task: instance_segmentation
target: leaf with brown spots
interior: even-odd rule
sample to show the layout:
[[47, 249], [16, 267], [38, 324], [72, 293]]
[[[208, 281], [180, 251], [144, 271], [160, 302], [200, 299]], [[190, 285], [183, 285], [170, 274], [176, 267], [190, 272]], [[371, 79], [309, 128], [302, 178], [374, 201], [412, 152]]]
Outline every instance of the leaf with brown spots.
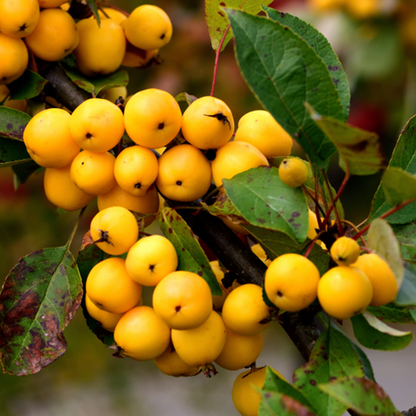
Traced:
[[82, 292], [82, 287], [80, 275], [75, 260], [66, 247], [48, 248], [34, 252], [19, 260], [18, 264], [14, 267], [6, 278], [0, 296], [0, 356], [4, 372], [15, 375], [27, 375], [36, 373], [66, 352], [66, 342], [63, 331], [72, 319], [81, 302]]

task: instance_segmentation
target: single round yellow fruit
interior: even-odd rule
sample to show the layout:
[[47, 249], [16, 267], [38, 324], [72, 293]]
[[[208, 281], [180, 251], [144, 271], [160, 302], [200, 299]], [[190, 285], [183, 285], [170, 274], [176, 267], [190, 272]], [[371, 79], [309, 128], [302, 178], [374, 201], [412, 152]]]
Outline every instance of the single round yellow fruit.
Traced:
[[91, 317], [99, 322], [103, 328], [110, 332], [114, 332], [115, 327], [118, 322], [123, 315], [123, 313], [118, 314], [114, 313], [107, 312], [99, 308], [89, 299], [88, 295], [86, 295], [85, 299], [87, 311]]
[[182, 131], [183, 135], [188, 142], [199, 149], [216, 149], [226, 144], [231, 138], [234, 132], [234, 121], [232, 113], [230, 109], [225, 102], [217, 98], [210, 96], [204, 96], [191, 103], [184, 112], [182, 123]]
[[316, 237], [317, 233], [316, 229], [317, 230], [319, 230], [319, 226], [316, 214], [309, 208], [308, 209], [308, 230], [307, 237], [312, 240]]
[[110, 152], [103, 152], [101, 153], [84, 150], [77, 155], [72, 162], [71, 167], [71, 178], [78, 187], [85, 192], [91, 195], [97, 195], [104, 194], [110, 191], [113, 186], [115, 186], [116, 182], [114, 175], [114, 168], [115, 158]]
[[159, 170], [156, 182], [159, 192], [166, 198], [177, 201], [188, 202], [196, 200], [206, 194], [211, 184], [211, 167], [209, 162], [201, 151], [192, 145], [186, 144], [175, 146], [163, 153], [159, 160]]
[[392, 301], [396, 298], [398, 290], [397, 281], [392, 271], [384, 259], [383, 259], [375, 253], [365, 253], [358, 257], [357, 261], [350, 265], [363, 271], [371, 282], [373, 289], [373, 296], [370, 305], [373, 306], [382, 306]]
[[127, 88], [124, 86], [121, 86], [117, 87], [113, 87], [103, 90], [102, 89], [98, 95], [98, 98], [102, 98], [114, 103], [119, 99], [122, 98], [124, 101], [127, 97]]
[[243, 335], [254, 335], [264, 330], [269, 323], [270, 313], [271, 308], [266, 305], [263, 299], [262, 287], [250, 283], [239, 286], [231, 291], [225, 300], [222, 310], [222, 317], [226, 326], [236, 333]]
[[42, 9], [49, 8], [55, 8], [59, 7], [68, 1], [66, 0], [38, 0], [39, 5]]
[[282, 181], [287, 185], [294, 188], [302, 186], [308, 178], [308, 169], [305, 163], [300, 159], [294, 157], [292, 158], [288, 158], [283, 160], [279, 166], [279, 176]]
[[210, 364], [217, 358], [225, 346], [226, 338], [226, 329], [223, 321], [220, 315], [216, 312], [212, 311], [208, 319], [200, 327], [184, 330], [172, 329], [171, 335], [172, 343], [176, 351], [182, 360], [189, 365], [198, 367]]
[[150, 306], [138, 306], [125, 313], [116, 326], [114, 333], [114, 338], [117, 344], [123, 351], [124, 355], [136, 360], [142, 361], [147, 360], [151, 360], [161, 355], [169, 345], [170, 341], [170, 329], [166, 324], [154, 311]]
[[122, 62], [122, 66], [137, 68], [142, 68], [151, 65], [152, 60], [157, 60], [158, 52], [159, 54], [159, 49], [148, 50], [148, 51], [137, 48], [128, 42], [127, 42], [125, 55]]
[[91, 301], [99, 308], [112, 313], [123, 313], [131, 309], [137, 305], [141, 298], [142, 290], [142, 286], [131, 279], [127, 272], [124, 259], [117, 257], [111, 257], [96, 264], [91, 270], [87, 278], [85, 289]]
[[155, 235], [144, 237], [137, 241], [129, 250], [126, 259], [126, 267], [132, 279], [145, 286], [155, 286], [165, 277], [169, 274], [175, 271], [178, 265], [178, 257], [174, 246], [165, 236]]
[[138, 48], [145, 50], [159, 49], [167, 44], [170, 40], [172, 36], [172, 24], [169, 17], [165, 11], [159, 7], [153, 5], [145, 4], [135, 8], [123, 24], [125, 35], [129, 42]]
[[337, 319], [348, 319], [363, 312], [369, 305], [372, 299], [373, 291], [371, 283], [363, 271], [357, 268], [349, 266], [336, 266], [325, 273], [321, 278], [318, 285], [318, 298], [321, 305], [325, 312]]
[[335, 241], [331, 247], [330, 252], [332, 258], [338, 265], [342, 265], [346, 266], [356, 262], [359, 257], [360, 253], [360, 247], [357, 242], [351, 238], [344, 236], [342, 236]]
[[15, 38], [21, 38], [30, 34], [35, 28], [38, 22], [40, 13], [38, 0], [2, 0], [0, 3], [0, 32], [5, 35]]
[[23, 139], [27, 150], [32, 159], [41, 166], [49, 168], [59, 168], [64, 167], [71, 163], [80, 151], [80, 146], [74, 141], [70, 132], [69, 125], [71, 115], [64, 110], [56, 108], [50, 108], [40, 112], [30, 119], [29, 123], [27, 124], [23, 133]]
[[234, 140], [247, 142], [253, 145], [259, 150], [268, 158], [290, 156], [293, 144], [293, 139], [281, 126], [268, 111], [262, 110], [255, 110], [245, 114], [238, 122], [238, 127], [235, 134]]
[[124, 115], [125, 127], [128, 135], [135, 143], [148, 148], [155, 148], [164, 147], [174, 139], [180, 130], [182, 119], [182, 114], [179, 104], [171, 94], [162, 90], [153, 88], [149, 88], [138, 92], [129, 99], [125, 107]]
[[0, 33], [0, 60], [2, 63], [0, 67], [0, 85], [8, 84], [17, 79], [24, 73], [28, 64], [29, 55], [25, 43], [20, 39], [10, 37]]
[[174, 329], [183, 330], [199, 327], [208, 319], [212, 311], [212, 297], [210, 288], [207, 282], [200, 276], [195, 273], [184, 271], [175, 271], [164, 277], [157, 285], [153, 293], [153, 306], [156, 313], [164, 319], [168, 326]]
[[266, 157], [256, 148], [251, 144], [241, 141], [233, 141], [227, 143], [217, 150], [215, 159], [211, 162], [212, 174], [214, 182], [217, 187], [222, 185], [222, 179], [230, 179], [237, 174], [258, 166], [269, 166], [269, 163]]
[[25, 37], [25, 41], [29, 50], [37, 57], [46, 61], [59, 61], [71, 53], [79, 43], [79, 36], [76, 24], [71, 15], [65, 11], [59, 8], [49, 8], [41, 11], [38, 23], [32, 33]]
[[286, 311], [293, 312], [299, 311], [310, 305], [316, 299], [318, 285], [320, 278], [320, 274], [316, 266], [308, 259], [300, 254], [292, 253], [288, 253], [279, 256], [271, 262], [265, 274], [264, 287], [266, 293], [269, 300], [279, 308]]
[[77, 187], [71, 179], [70, 173], [71, 163], [67, 166], [62, 168], [46, 168], [44, 176], [44, 188], [46, 197], [51, 203], [60, 208], [69, 211], [76, 211], [88, 205], [95, 197], [86, 193]]
[[187, 364], [182, 360], [174, 349], [172, 345], [169, 345], [165, 352], [159, 356], [154, 359], [154, 362], [160, 371], [167, 375], [175, 377], [184, 377], [197, 375], [200, 371], [198, 366], [191, 366]]
[[124, 119], [123, 114], [118, 106], [105, 99], [99, 98], [92, 98], [85, 101], [76, 108], [72, 113], [69, 126], [72, 137], [84, 150], [88, 150], [94, 152], [105, 152], [110, 150], [119, 143], [124, 133]]
[[118, 206], [113, 206], [100, 211], [93, 217], [90, 226], [91, 237], [98, 247], [108, 254], [115, 255], [120, 255], [126, 253], [137, 241], [139, 234], [139, 228], [135, 217], [128, 209]]

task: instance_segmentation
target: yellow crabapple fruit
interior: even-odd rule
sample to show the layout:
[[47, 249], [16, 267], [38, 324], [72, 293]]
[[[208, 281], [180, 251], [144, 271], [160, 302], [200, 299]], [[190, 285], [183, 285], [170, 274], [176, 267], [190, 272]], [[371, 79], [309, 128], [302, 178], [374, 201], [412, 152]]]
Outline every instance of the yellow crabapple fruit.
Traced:
[[125, 54], [121, 65], [127, 67], [140, 68], [149, 66], [153, 60], [157, 60], [157, 57], [159, 53], [159, 49], [147, 50], [140, 49], [127, 42]]
[[80, 152], [80, 147], [73, 139], [70, 133], [69, 125], [71, 115], [64, 110], [56, 108], [50, 108], [40, 112], [30, 119], [29, 123], [27, 124], [23, 133], [23, 139], [27, 150], [32, 159], [41, 166], [49, 168], [60, 168], [69, 165]]
[[309, 208], [308, 209], [308, 230], [307, 237], [312, 240], [314, 239], [317, 234], [317, 228], [319, 231], [319, 226], [317, 218], [315, 213]]
[[123, 313], [113, 313], [107, 312], [99, 308], [89, 299], [88, 295], [85, 296], [86, 307], [88, 312], [91, 317], [100, 323], [103, 328], [110, 332], [114, 332], [115, 327], [118, 322], [123, 315]]
[[127, 88], [124, 86], [121, 86], [117, 87], [113, 87], [103, 90], [99, 91], [98, 98], [102, 98], [114, 103], [119, 99], [122, 98], [124, 101], [127, 97]]
[[375, 253], [365, 253], [358, 257], [357, 261], [351, 264], [352, 267], [355, 267], [363, 271], [371, 282], [373, 289], [373, 296], [369, 306], [382, 306], [393, 301], [396, 297], [398, 290], [397, 280], [389, 266], [384, 259]]
[[116, 158], [114, 169], [115, 178], [120, 187], [135, 196], [141, 196], [145, 195], [148, 189], [155, 181], [158, 175], [159, 166], [157, 158], [153, 151], [148, 148], [139, 145], [135, 145], [126, 148], [120, 152]]
[[302, 186], [308, 178], [308, 169], [305, 163], [300, 159], [293, 157], [284, 159], [279, 166], [279, 176], [282, 181], [287, 185], [294, 188]]
[[217, 150], [215, 159], [211, 162], [212, 174], [214, 182], [217, 187], [222, 185], [222, 179], [230, 179], [237, 174], [258, 166], [269, 166], [269, 163], [265, 156], [256, 148], [251, 144], [241, 141], [233, 141], [227, 143]]
[[290, 156], [293, 144], [293, 138], [288, 134], [268, 111], [264, 110], [255, 110], [247, 113], [240, 118], [235, 135], [234, 140], [247, 142], [253, 145], [259, 150], [268, 158]]
[[200, 371], [198, 366], [191, 366], [187, 364], [182, 360], [174, 349], [172, 345], [169, 345], [167, 349], [159, 356], [153, 360], [159, 370], [165, 374], [170, 376], [177, 377], [184, 377], [197, 375]]
[[120, 255], [126, 253], [137, 241], [139, 234], [139, 228], [135, 217], [130, 211], [123, 207], [117, 206], [113, 206], [100, 211], [93, 217], [90, 226], [91, 237], [100, 249], [109, 254], [114, 255]]
[[94, 195], [104, 194], [110, 191], [113, 186], [115, 186], [116, 182], [114, 175], [114, 168], [115, 158], [110, 152], [95, 152], [84, 150], [77, 155], [72, 161], [70, 174], [73, 181], [80, 189], [89, 194]]
[[221, 311], [224, 301], [228, 294], [228, 291], [226, 291], [222, 283], [222, 279], [224, 278], [224, 272], [220, 266], [218, 260], [214, 260], [209, 262], [214, 273], [217, 281], [221, 287], [222, 293], [221, 295], [212, 295], [213, 306], [214, 310], [219, 311]]
[[172, 95], [166, 91], [154, 88], [150, 88], [138, 92], [131, 97], [127, 102], [125, 106], [124, 117], [126, 131], [129, 136], [135, 143], [148, 148], [157, 148], [165, 146], [173, 140], [180, 131], [182, 120], [182, 115], [180, 107], [178, 103]]
[[195, 328], [183, 330], [172, 329], [171, 334], [172, 343], [176, 351], [182, 360], [189, 365], [193, 366], [202, 367], [212, 363], [219, 355], [223, 349], [226, 341], [226, 329], [223, 321], [220, 315], [216, 312], [213, 309], [208, 319], [200, 326]]
[[318, 285], [318, 299], [323, 309], [331, 316], [338, 319], [348, 319], [363, 312], [369, 305], [372, 299], [373, 291], [372, 286], [370, 281], [363, 271], [357, 268], [349, 266], [337, 266], [327, 271], [321, 278]]
[[346, 236], [342, 236], [335, 241], [331, 246], [330, 253], [332, 258], [338, 265], [342, 265], [346, 266], [356, 262], [359, 257], [360, 253], [360, 247], [356, 241]]
[[35, 28], [25, 39], [28, 49], [37, 57], [46, 61], [58, 61], [72, 53], [79, 41], [79, 36], [76, 24], [71, 15], [65, 11], [59, 8], [44, 9], [40, 13], [39, 20]]
[[51, 203], [60, 208], [69, 211], [76, 211], [88, 205], [95, 197], [86, 193], [77, 187], [71, 179], [70, 173], [71, 163], [70, 165], [60, 168], [46, 168], [44, 175], [44, 188], [46, 197]]
[[26, 36], [34, 30], [38, 22], [40, 12], [39, 8], [39, 4], [37, 0], [2, 0], [0, 3], [0, 32], [7, 36], [15, 38], [21, 38]]
[[[127, 15], [120, 11], [109, 7], [103, 7], [102, 10], [98, 10], [98, 13], [100, 17], [100, 19], [110, 19], [121, 25], [123, 21], [127, 19]], [[96, 17], [93, 15], [89, 18], [93, 19]]]
[[164, 321], [154, 312], [153, 308], [146, 306], [137, 306], [125, 313], [116, 326], [114, 333], [114, 338], [118, 346], [122, 349], [123, 355], [139, 361], [151, 360], [161, 355], [170, 344], [170, 329]]
[[145, 286], [155, 286], [167, 275], [175, 271], [178, 265], [178, 257], [174, 245], [164, 236], [156, 234], [144, 237], [134, 243], [127, 253], [126, 262], [126, 267], [132, 279]]
[[142, 286], [131, 279], [125, 267], [125, 260], [118, 257], [111, 257], [97, 263], [91, 270], [87, 277], [85, 289], [87, 294], [92, 302], [99, 308], [112, 313], [124, 313], [136, 306], [140, 302], [142, 291]]
[[117, 70], [120, 66], [123, 60], [126, 47], [126, 39], [123, 30], [120, 25], [112, 19], [101, 19], [100, 27], [95, 19], [83, 19], [77, 22], [77, 27], [79, 34], [79, 43], [73, 52], [76, 58], [76, 64], [79, 71], [86, 76], [91, 77], [102, 75], [107, 75]]
[[113, 103], [103, 98], [92, 98], [83, 102], [73, 111], [70, 121], [70, 131], [72, 136], [82, 149], [97, 152], [105, 152], [110, 150], [119, 143], [124, 133], [124, 119], [123, 114], [119, 107]]
[[268, 266], [269, 266], [271, 262], [271, 259], [269, 259], [265, 251], [259, 243], [255, 243], [257, 244], [254, 244], [250, 247], [252, 252], [261, 260], [264, 261], [262, 262]]
[[153, 305], [155, 312], [165, 320], [169, 327], [180, 330], [195, 328], [203, 324], [210, 316], [212, 309], [212, 297], [210, 288], [208, 284], [202, 277], [195, 273], [187, 271], [174, 271], [163, 278], [156, 286], [153, 292]]
[[271, 309], [265, 304], [261, 286], [249, 283], [237, 287], [230, 292], [224, 302], [222, 310], [222, 317], [226, 326], [233, 331], [242, 335], [254, 335], [264, 330], [269, 323], [270, 313]]
[[205, 195], [211, 184], [211, 167], [209, 162], [201, 151], [192, 145], [186, 144], [175, 146], [164, 152], [159, 159], [159, 169], [156, 181], [156, 185], [160, 193], [166, 198], [177, 201], [188, 202], [193, 201]]
[[345, 5], [345, 0], [308, 0], [308, 4], [310, 5], [313, 10], [315, 10], [319, 12], [339, 9]]
[[214, 362], [223, 368], [232, 371], [242, 369], [251, 365], [258, 359], [263, 347], [263, 332], [253, 335], [243, 335], [235, 333], [226, 327], [226, 332], [227, 332], [225, 345], [220, 355], [216, 358]]
[[167, 44], [170, 40], [172, 36], [172, 24], [170, 18], [164, 10], [154, 5], [145, 4], [135, 8], [127, 19], [123, 23], [123, 27], [127, 40], [136, 47], [145, 50], [159, 49]]
[[62, 6], [65, 2], [66, 4], [67, 0], [38, 0], [39, 4], [39, 5], [42, 9], [49, 8], [56, 8]]
[[8, 84], [17, 79], [24, 73], [28, 64], [29, 54], [25, 43], [20, 39], [10, 37], [0, 33], [0, 59], [2, 63], [0, 67], [0, 85]]
[[315, 299], [317, 295], [317, 289], [320, 278], [320, 274], [315, 264], [305, 257], [299, 254], [293, 253], [288, 253], [279, 256], [270, 263], [266, 272], [264, 282], [264, 288], [269, 300], [279, 308], [286, 311], [293, 312], [299, 311], [310, 305]]
[[234, 121], [232, 113], [230, 109], [225, 102], [217, 98], [210, 96], [204, 96], [191, 103], [183, 113], [182, 124], [182, 131], [183, 135], [188, 142], [199, 149], [216, 149], [226, 144], [231, 138], [234, 132]]

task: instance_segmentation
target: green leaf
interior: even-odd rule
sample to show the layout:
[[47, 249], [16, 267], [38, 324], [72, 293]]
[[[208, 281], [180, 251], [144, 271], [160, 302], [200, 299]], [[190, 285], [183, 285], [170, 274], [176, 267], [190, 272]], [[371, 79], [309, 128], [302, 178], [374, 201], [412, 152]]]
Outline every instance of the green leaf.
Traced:
[[308, 229], [308, 210], [304, 193], [300, 188], [292, 188], [283, 183], [279, 176], [278, 169], [271, 167], [260, 167], [250, 169], [235, 176], [231, 179], [224, 179], [223, 181], [226, 192], [231, 201], [246, 220], [253, 225], [283, 232], [298, 242], [302, 242], [306, 240]]
[[24, 184], [32, 174], [43, 171], [45, 168], [41, 167], [34, 161], [31, 159], [25, 162], [12, 165], [12, 169], [14, 173], [14, 184], [15, 190], [22, 184]]
[[410, 332], [399, 331], [388, 326], [368, 312], [363, 312], [365, 313], [352, 317], [351, 319], [353, 326], [354, 334], [360, 344], [367, 348], [378, 350], [391, 351], [399, 350], [405, 348], [413, 340], [413, 334]]
[[23, 142], [18, 141], [0, 137], [0, 167], [4, 167], [13, 165], [17, 163], [28, 162], [32, 160], [29, 155]]
[[[205, 0], [205, 14], [209, 35], [210, 35], [212, 48], [217, 51], [220, 46], [221, 40], [225, 34], [227, 29], [229, 26], [229, 22], [225, 12], [224, 12], [223, 7], [228, 7], [243, 10], [251, 14], [258, 14], [262, 9], [262, 5], [269, 5], [274, 0], [251, 0], [247, 1], [235, 0]], [[222, 46], [221, 50], [222, 52], [233, 36], [231, 28], [229, 29]]]
[[400, 247], [401, 254], [404, 260], [412, 263], [416, 263], [416, 224], [412, 223], [401, 225], [395, 225], [392, 227], [395, 235]]
[[29, 99], [33, 98], [39, 95], [43, 90], [47, 80], [42, 77], [38, 74], [28, 69], [26, 69], [22, 76], [15, 81], [7, 85], [10, 91], [10, 98], [14, 100], [18, 100]]
[[367, 311], [378, 318], [385, 322], [397, 323], [402, 324], [412, 324], [416, 323], [416, 315], [415, 317], [416, 308], [412, 307], [398, 305], [394, 303], [389, 303], [379, 307], [373, 307], [371, 306], [367, 307]]
[[350, 408], [362, 416], [372, 416], [379, 415], [400, 416], [401, 414], [394, 406], [390, 399], [381, 387], [373, 381], [360, 377], [347, 376], [319, 386], [320, 389], [334, 398], [344, 403], [346, 407]]
[[[388, 168], [400, 168], [411, 174], [416, 174], [416, 142], [414, 138], [416, 134], [416, 116], [414, 116], [406, 124], [399, 137], [393, 152]], [[370, 221], [375, 218], [380, 216], [392, 208], [394, 206], [387, 202], [383, 189], [383, 180], [382, 180], [375, 194], [373, 199], [369, 217]], [[416, 202], [408, 205], [386, 218], [389, 223], [400, 224], [406, 224], [416, 219]]]
[[312, 118], [320, 128], [333, 143], [337, 149], [339, 154], [339, 165], [346, 173], [349, 169], [350, 175], [372, 175], [385, 168], [386, 164], [383, 150], [377, 134], [373, 133], [354, 127], [332, 118], [319, 115], [309, 104], [305, 104]]
[[100, 26], [100, 17], [97, 8], [97, 4], [96, 0], [86, 0], [86, 2], [92, 11], [97, 22], [98, 26], [99, 28]]
[[186, 270], [197, 274], [205, 279], [209, 285], [213, 295], [222, 295], [222, 290], [209, 263], [208, 259], [192, 231], [179, 214], [173, 209], [165, 207], [160, 211], [160, 217], [159, 222], [161, 229], [164, 234], [173, 244], [178, 255], [178, 270]]
[[211, 214], [215, 216], [228, 218], [233, 221], [244, 223], [246, 222], [242, 216], [243, 215], [239, 212], [226, 193], [220, 193], [217, 197], [216, 201], [212, 205], [208, 205], [204, 203], [201, 203], [207, 211]]
[[412, 264], [406, 263], [404, 278], [402, 282], [398, 293], [394, 302], [397, 305], [403, 306], [416, 305], [416, 266]]
[[12, 269], [5, 281], [0, 297], [0, 355], [5, 373], [17, 375], [35, 374], [66, 352], [66, 341], [63, 334], [64, 329], [72, 319], [81, 302], [82, 292], [82, 287], [80, 275], [75, 260], [65, 246], [55, 248], [46, 248], [32, 253], [19, 260], [18, 264]]
[[326, 65], [313, 49], [297, 34], [291, 29], [279, 23], [263, 17], [254, 16], [235, 10], [227, 10], [234, 34], [237, 60], [244, 78], [258, 100], [274, 117], [290, 135], [296, 139], [313, 163], [322, 168], [326, 168], [331, 157], [336, 151], [334, 146], [309, 116], [304, 104], [306, 102], [313, 106], [318, 113], [341, 120], [345, 119], [344, 111], [336, 88]]
[[324, 62], [330, 72], [333, 81], [338, 91], [343, 108], [344, 116], [344, 121], [348, 118], [350, 106], [350, 92], [347, 77], [343, 69], [342, 65], [332, 47], [324, 35], [315, 28], [299, 18], [288, 13], [284, 13], [268, 7], [263, 7], [263, 10], [267, 13], [268, 17], [289, 27], [309, 44], [309, 46], [315, 50], [318, 55]]
[[412, 174], [407, 172], [402, 169], [393, 167], [389, 167], [384, 174], [382, 178], [382, 188], [384, 192], [387, 203], [393, 206], [395, 206], [401, 203], [409, 200], [416, 199], [416, 174]]
[[17, 110], [1, 106], [0, 107], [0, 138], [4, 138], [8, 139], [17, 140], [23, 142], [23, 133], [25, 128], [31, 117], [27, 114]]

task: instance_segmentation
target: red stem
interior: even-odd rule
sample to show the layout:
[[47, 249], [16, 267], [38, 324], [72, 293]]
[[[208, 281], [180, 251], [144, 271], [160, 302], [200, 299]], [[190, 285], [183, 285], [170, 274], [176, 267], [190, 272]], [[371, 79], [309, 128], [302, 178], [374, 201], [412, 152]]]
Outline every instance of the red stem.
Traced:
[[214, 96], [214, 93], [217, 75], [219, 58], [221, 51], [223, 45], [226, 37], [231, 27], [229, 24], [225, 31], [216, 52], [216, 56], [214, 68], [213, 82], [211, 91], [210, 96]]

